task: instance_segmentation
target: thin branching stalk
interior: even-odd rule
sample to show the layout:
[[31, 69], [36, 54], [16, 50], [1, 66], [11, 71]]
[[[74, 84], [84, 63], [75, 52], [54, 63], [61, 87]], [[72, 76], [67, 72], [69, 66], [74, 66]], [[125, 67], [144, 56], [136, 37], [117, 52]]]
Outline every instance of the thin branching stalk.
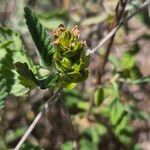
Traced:
[[[142, 10], [150, 5], [150, 0], [145, 1], [136, 11], [124, 20], [121, 21], [122, 16], [126, 5], [127, 3], [127, 1], [120, 0], [116, 8], [116, 15], [115, 22], [114, 20], [112, 27], [114, 28], [111, 30], [112, 31], [108, 33], [105, 38], [103, 38], [97, 46], [91, 50], [90, 49], [86, 52], [89, 54], [92, 54], [96, 52], [99, 48], [103, 46], [103, 44], [107, 42], [109, 39], [108, 45], [107, 45], [103, 60], [101, 64], [100, 65], [100, 70], [98, 72], [98, 80], [97, 84], [99, 85], [101, 82], [101, 78], [104, 71], [105, 66], [107, 62], [108, 57], [110, 52], [111, 46], [112, 46], [115, 35], [119, 28], [125, 24], [133, 17]], [[93, 97], [93, 95], [89, 102], [89, 108], [87, 114], [87, 115], [88, 120], [92, 109], [92, 107], [94, 102]], [[118, 5], [121, 5], [122, 9], [119, 9], [120, 6]]]
[[[97, 86], [101, 84], [101, 79], [104, 71], [105, 65], [107, 62], [107, 61], [111, 48], [112, 47], [116, 32], [110, 37], [110, 38], [107, 44], [105, 52], [101, 62], [100, 65], [99, 69], [97, 71], [97, 80], [96, 84]], [[112, 23], [111, 28], [110, 26], [110, 30], [111, 30], [116, 27], [117, 27], [119, 23], [122, 18], [125, 8], [127, 4], [127, 0], [120, 0], [117, 5], [116, 8], [116, 15], [113, 22]], [[87, 118], [89, 119], [94, 102], [93, 95], [89, 102], [89, 108], [87, 114]], [[98, 89], [96, 88], [95, 87], [94, 92]]]
[[51, 104], [52, 105], [57, 102], [58, 99], [61, 93], [62, 89], [63, 88], [59, 88], [48, 101], [47, 101], [42, 109], [38, 114], [32, 123], [29, 127], [28, 129], [22, 137], [14, 149], [15, 150], [19, 150], [20, 149], [22, 145], [30, 134], [40, 119], [43, 115], [46, 110], [48, 110], [48, 108]]
[[88, 49], [87, 52], [89, 54], [93, 54], [94, 53], [106, 43], [118, 30], [119, 29], [121, 29], [119, 28], [126, 24], [129, 20], [142, 10], [149, 6], [150, 8], [150, 0], [148, 0], [146, 1], [132, 14], [124, 20], [119, 23], [116, 27], [111, 30], [111, 32], [110, 32], [99, 42], [97, 46], [92, 49]]
[[[100, 67], [98, 71], [98, 75], [97, 84], [98, 86], [101, 82], [101, 80], [104, 70], [106, 64], [110, 53], [111, 48], [113, 44], [116, 33], [114, 33], [114, 34], [109, 40], [106, 47], [106, 50], [103, 57], [102, 62], [100, 65]], [[120, 0], [117, 5], [116, 8], [116, 15], [111, 27], [110, 26], [110, 30], [111, 30], [117, 26], [118, 26], [118, 25], [122, 18], [124, 13], [125, 8], [127, 4], [127, 0]]]

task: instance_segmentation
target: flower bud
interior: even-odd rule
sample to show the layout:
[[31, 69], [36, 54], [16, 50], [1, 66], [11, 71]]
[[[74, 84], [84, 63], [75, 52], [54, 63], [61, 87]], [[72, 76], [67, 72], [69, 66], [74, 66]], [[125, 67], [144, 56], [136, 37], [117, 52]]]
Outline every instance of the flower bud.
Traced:
[[55, 29], [53, 32], [54, 38], [54, 42], [53, 42], [55, 49], [54, 58], [54, 62], [57, 70], [60, 76], [60, 80], [61, 78], [62, 82], [69, 83], [76, 83], [81, 82], [87, 79], [89, 71], [88, 70], [90, 59], [89, 55], [86, 55], [86, 50], [85, 52], [86, 45], [85, 41], [83, 41], [79, 40], [79, 37], [80, 33], [79, 28], [77, 25], [70, 29], [65, 28], [63, 25], [60, 25], [59, 28]]

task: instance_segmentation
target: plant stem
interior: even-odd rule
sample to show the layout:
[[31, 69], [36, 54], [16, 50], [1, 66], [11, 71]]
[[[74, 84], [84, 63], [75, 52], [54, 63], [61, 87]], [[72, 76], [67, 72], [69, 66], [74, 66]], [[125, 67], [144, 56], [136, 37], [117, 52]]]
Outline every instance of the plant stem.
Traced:
[[48, 101], [47, 101], [42, 109], [38, 114], [32, 123], [29, 127], [25, 134], [23, 136], [14, 149], [15, 150], [19, 150], [20, 149], [22, 145], [30, 134], [40, 119], [43, 115], [44, 113], [48, 108], [48, 106], [53, 104], [57, 102], [59, 96], [60, 96], [62, 89], [63, 88], [59, 88]]
[[[110, 38], [107, 45], [106, 50], [103, 57], [102, 62], [100, 64], [100, 68], [98, 69], [97, 76], [97, 80], [96, 84], [97, 86], [101, 84], [101, 80], [104, 70], [105, 66], [107, 62], [108, 57], [110, 53], [111, 48], [113, 43], [116, 32], [114, 32], [114, 33]], [[112, 24], [111, 29], [111, 30], [116, 27], [117, 27], [123, 15], [125, 8], [127, 4], [127, 0], [120, 0], [117, 5], [116, 8], [116, 15]], [[91, 113], [92, 108], [94, 103], [94, 101], [93, 96], [90, 100], [89, 104], [89, 108], [87, 114], [87, 115], [88, 120]], [[94, 90], [95, 91], [97, 88], [94, 89]]]
[[111, 32], [110, 32], [99, 42], [97, 46], [92, 49], [88, 49], [87, 52], [87, 54], [93, 54], [94, 53], [106, 43], [118, 30], [119, 28], [120, 30], [120, 26], [121, 27], [125, 24], [133, 17], [142, 10], [147, 7], [150, 6], [150, 0], [145, 1], [133, 14], [132, 14], [123, 21], [120, 22], [116, 27], [111, 30]]
[[[106, 50], [103, 57], [102, 63], [100, 64], [100, 68], [98, 72], [98, 77], [97, 84], [99, 85], [101, 83], [101, 79], [103, 74], [106, 63], [107, 63], [108, 57], [110, 53], [111, 48], [113, 44], [113, 43], [116, 33], [112, 34], [114, 35], [109, 39], [106, 49]], [[117, 26], [118, 26], [119, 23], [123, 15], [125, 8], [127, 4], [127, 0], [120, 0], [117, 5], [116, 10], [116, 16], [113, 23], [112, 24], [111, 30]]]
[[72, 131], [73, 135], [73, 150], [78, 150], [78, 146], [77, 137], [77, 133], [72, 123], [70, 115], [68, 109], [63, 101], [61, 103], [61, 107], [62, 107], [66, 115], [67, 119]]

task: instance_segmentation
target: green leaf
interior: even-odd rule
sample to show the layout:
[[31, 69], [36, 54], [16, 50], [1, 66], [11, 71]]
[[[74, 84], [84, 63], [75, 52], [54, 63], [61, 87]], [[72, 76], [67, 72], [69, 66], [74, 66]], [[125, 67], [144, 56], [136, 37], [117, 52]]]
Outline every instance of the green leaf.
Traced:
[[6, 143], [9, 143], [15, 141], [15, 140], [23, 135], [27, 129], [24, 127], [22, 127], [15, 130], [12, 130], [6, 133], [5, 139]]
[[[95, 146], [96, 147], [96, 146], [99, 142], [99, 132], [97, 132], [97, 128], [93, 126], [91, 129], [91, 131], [92, 141]], [[97, 148], [95, 148], [95, 149], [96, 149]]]
[[136, 66], [135, 66], [131, 69], [130, 70], [130, 79], [134, 80], [142, 78], [142, 75], [139, 68]]
[[48, 66], [52, 64], [53, 52], [52, 48], [54, 47], [51, 44], [51, 37], [48, 33], [47, 29], [43, 27], [41, 23], [39, 21], [35, 13], [30, 10], [29, 8], [25, 7], [24, 9], [25, 13], [26, 23], [27, 25], [33, 40], [37, 48], [38, 52], [39, 56], [40, 54], [41, 60], [41, 64], [45, 66]]
[[89, 107], [89, 106], [88, 102], [81, 101], [77, 103], [77, 107], [80, 109], [85, 110], [87, 111]]
[[8, 88], [7, 90], [6, 80], [2, 74], [0, 74], [0, 111], [4, 106], [5, 99], [8, 94]]
[[20, 150], [45, 150], [43, 148], [37, 145], [35, 145], [29, 142], [24, 143], [21, 147]]
[[119, 63], [117, 59], [114, 55], [109, 55], [108, 59], [111, 64], [116, 68], [119, 66]]
[[136, 61], [135, 56], [137, 53], [139, 49], [139, 47], [136, 43], [129, 52], [124, 53], [122, 57], [119, 62], [120, 66], [118, 67], [120, 68], [118, 72], [121, 78], [128, 79], [133, 79], [133, 80], [137, 79], [141, 77], [141, 74], [139, 69], [136, 65]]
[[28, 63], [23, 63], [17, 62], [13, 65], [15, 65], [16, 70], [20, 76], [19, 77], [20, 83], [25, 86], [31, 88], [35, 88], [37, 86], [37, 82], [38, 82], [35, 76], [31, 70], [29, 68], [27, 64]]
[[150, 83], [150, 76], [146, 76], [148, 77], [143, 77], [139, 79], [132, 80], [128, 80], [127, 82], [133, 84], [147, 83]]
[[[8, 94], [12, 94], [18, 96], [25, 94], [29, 91], [29, 89], [24, 87], [24, 86], [19, 83], [18, 75], [14, 68], [14, 65], [12, 65], [18, 61], [18, 60], [21, 62], [27, 62], [30, 66], [32, 63], [32, 62], [26, 55], [24, 50], [23, 49], [19, 34], [7, 28], [4, 28], [0, 27], [0, 73], [5, 77], [6, 81], [7, 90]], [[32, 65], [33, 70], [35, 71], [34, 67]]]
[[109, 106], [109, 116], [110, 122], [112, 125], [113, 130], [115, 134], [121, 142], [127, 144], [131, 144], [131, 137], [132, 129], [129, 123], [130, 121], [130, 116], [126, 110], [125, 109], [123, 105], [119, 100], [120, 99], [115, 99], [111, 102], [113, 103]]
[[90, 137], [87, 139], [91, 139], [91, 141], [89, 141], [91, 144], [92, 148], [90, 149], [94, 150], [98, 150], [98, 144], [100, 140], [100, 136], [103, 135], [99, 133], [101, 132], [97, 131], [99, 130], [98, 127], [99, 126], [94, 125], [93, 126], [85, 128], [84, 131], [85, 138], [86, 137]]
[[134, 67], [136, 63], [136, 60], [134, 55], [128, 53], [124, 53], [120, 61], [120, 66], [122, 70], [126, 69], [130, 69]]
[[104, 92], [104, 99], [108, 98], [109, 97], [114, 98], [115, 94], [114, 93], [113, 86], [111, 85], [107, 85], [109, 86], [106, 86], [103, 88]]
[[77, 83], [69, 83], [71, 84], [67, 84], [66, 87], [66, 88], [70, 90], [76, 87]]
[[113, 83], [113, 88], [112, 86], [113, 92], [113, 96], [110, 98], [112, 99], [111, 101], [107, 101], [107, 105], [103, 107], [103, 112], [102, 110], [103, 115], [104, 115], [108, 118], [111, 128], [111, 129], [114, 133], [117, 138], [121, 143], [128, 144], [127, 147], [129, 147], [131, 143], [131, 139], [132, 129], [129, 123], [131, 118], [128, 112], [125, 108], [125, 106], [121, 103], [120, 99], [119, 90], [119, 85], [117, 83]]
[[80, 142], [80, 150], [92, 150], [93, 148], [93, 146], [92, 142], [91, 142], [87, 139], [81, 139]]
[[112, 102], [111, 106], [109, 107], [111, 107], [110, 114], [110, 120], [112, 124], [112, 125], [116, 126], [118, 123], [119, 119], [123, 117], [124, 115], [124, 108], [122, 104], [120, 103], [118, 99], [114, 99]]
[[0, 47], [1, 48], [5, 48], [9, 47], [12, 43], [14, 41], [6, 41], [6, 42], [1, 44]]
[[70, 142], [66, 142], [61, 145], [61, 150], [72, 150], [73, 148], [73, 142], [69, 141]]
[[103, 88], [99, 88], [95, 91], [94, 96], [94, 101], [96, 106], [98, 106], [103, 102], [104, 98], [104, 89]]
[[150, 120], [149, 113], [148, 113], [141, 111], [140, 110], [140, 109], [135, 106], [137, 105], [132, 104], [128, 104], [128, 106], [127, 104], [125, 108], [129, 115], [133, 118], [142, 120], [147, 121], [149, 121]]
[[[57, 83], [58, 81], [58, 74], [56, 73], [50, 73], [48, 76], [41, 79], [38, 79], [37, 83], [40, 87], [42, 89], [51, 88], [55, 86], [56, 86]], [[59, 83], [57, 86], [60, 86]]]
[[140, 16], [141, 16], [141, 19], [145, 25], [149, 28], [150, 26], [150, 19], [149, 12], [149, 8], [145, 8], [142, 12]]

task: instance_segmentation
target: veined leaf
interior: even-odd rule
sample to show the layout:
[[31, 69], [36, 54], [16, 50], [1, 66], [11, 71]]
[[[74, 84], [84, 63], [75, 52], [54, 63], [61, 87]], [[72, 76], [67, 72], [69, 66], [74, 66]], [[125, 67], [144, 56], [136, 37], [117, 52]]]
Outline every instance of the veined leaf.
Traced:
[[118, 122], [119, 119], [123, 117], [124, 113], [124, 110], [125, 112], [123, 105], [118, 101], [120, 100], [116, 99], [112, 101], [110, 113], [110, 120], [112, 124], [112, 125], [116, 126]]
[[7, 92], [8, 88], [7, 90], [6, 80], [2, 74], [0, 74], [0, 111], [4, 106], [5, 99], [8, 94], [8, 90]]
[[34, 88], [38, 86], [42, 89], [50, 88], [56, 85], [56, 83], [58, 79], [58, 74], [54, 73], [52, 73], [46, 72], [48, 73], [47, 75], [42, 77], [38, 75], [36, 79], [36, 75], [34, 73], [29, 67], [27, 63], [22, 63], [18, 62], [14, 64], [17, 72], [18, 72], [19, 76], [20, 83], [26, 87], [30, 88]]
[[29, 68], [27, 64], [28, 63], [22, 63], [18, 62], [14, 64], [16, 65], [15, 66], [16, 70], [20, 76], [19, 77], [21, 84], [27, 87], [32, 88], [36, 87], [37, 85], [37, 79], [36, 79], [34, 74], [33, 73]]
[[40, 54], [41, 60], [41, 64], [45, 66], [48, 66], [52, 64], [53, 52], [52, 48], [54, 47], [51, 44], [51, 37], [48, 33], [47, 29], [43, 27], [41, 23], [39, 22], [37, 17], [34, 12], [33, 12], [28, 8], [26, 6], [24, 10], [25, 12], [26, 23], [27, 25], [33, 40], [37, 48], [38, 52], [39, 56]]

